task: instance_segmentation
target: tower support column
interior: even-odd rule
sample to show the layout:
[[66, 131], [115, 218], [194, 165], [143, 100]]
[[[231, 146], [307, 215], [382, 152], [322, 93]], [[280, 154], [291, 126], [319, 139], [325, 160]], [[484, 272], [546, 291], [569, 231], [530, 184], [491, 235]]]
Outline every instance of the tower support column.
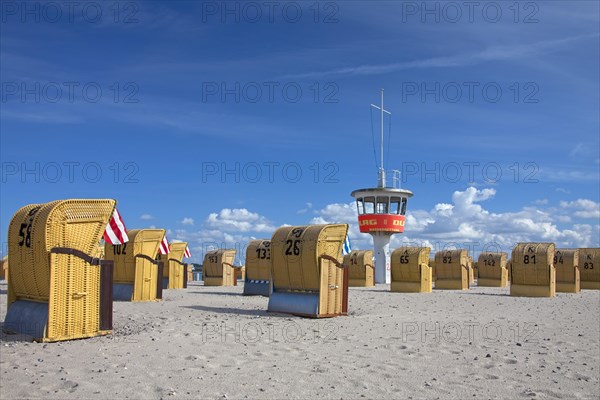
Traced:
[[370, 234], [373, 236], [375, 264], [375, 282], [378, 284], [387, 284], [391, 283], [391, 277], [390, 254], [389, 247], [391, 236], [391, 234], [387, 232], [374, 232]]

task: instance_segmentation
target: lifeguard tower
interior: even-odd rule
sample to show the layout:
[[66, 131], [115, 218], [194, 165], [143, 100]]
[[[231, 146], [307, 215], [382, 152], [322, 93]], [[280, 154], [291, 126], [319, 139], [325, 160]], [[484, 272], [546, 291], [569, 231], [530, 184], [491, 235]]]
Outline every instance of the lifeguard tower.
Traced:
[[399, 170], [392, 171], [391, 187], [386, 185], [386, 171], [384, 167], [384, 114], [392, 115], [384, 107], [384, 93], [381, 89], [381, 106], [370, 105], [381, 111], [380, 157], [381, 161], [378, 167], [378, 185], [374, 188], [368, 188], [355, 190], [351, 194], [356, 200], [358, 211], [358, 217], [360, 232], [372, 235], [374, 244], [375, 268], [375, 283], [391, 283], [391, 277], [389, 244], [392, 235], [404, 232], [407, 199], [413, 196], [412, 191], [400, 188]]

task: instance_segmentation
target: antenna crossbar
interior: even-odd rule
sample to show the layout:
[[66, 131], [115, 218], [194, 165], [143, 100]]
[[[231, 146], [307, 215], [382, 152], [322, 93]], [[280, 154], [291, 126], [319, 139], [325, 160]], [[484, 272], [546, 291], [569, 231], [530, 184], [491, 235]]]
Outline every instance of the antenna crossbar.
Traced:
[[[380, 107], [373, 104], [371, 104], [371, 106], [379, 110], [381, 110], [381, 108]], [[392, 115], [392, 113], [386, 110], [383, 110], [383, 112], [388, 114], [391, 115]]]

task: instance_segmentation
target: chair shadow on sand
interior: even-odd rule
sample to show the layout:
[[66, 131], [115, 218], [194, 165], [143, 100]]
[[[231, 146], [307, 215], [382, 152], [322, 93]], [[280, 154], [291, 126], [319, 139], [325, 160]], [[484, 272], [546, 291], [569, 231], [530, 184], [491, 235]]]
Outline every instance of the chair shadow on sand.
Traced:
[[389, 289], [389, 287], [387, 290], [382, 288], [366, 287], [351, 286], [348, 288], [349, 292], [354, 291], [364, 292], [383, 293], [392, 293]]
[[240, 297], [244, 295], [242, 293], [234, 292], [225, 292], [205, 291], [201, 291], [203, 290], [197, 291], [189, 291], [189, 289], [187, 293], [200, 294], [218, 295], [219, 296], [223, 295], [228, 296], [238, 296]]
[[[32, 336], [20, 333], [7, 333], [4, 331], [7, 326], [3, 320], [0, 324], [0, 342], [32, 342], [34, 338]], [[9, 325], [8, 327], [10, 331], [11, 330]]]
[[183, 308], [187, 308], [195, 310], [211, 312], [226, 314], [239, 315], [246, 315], [264, 317], [271, 317], [288, 318], [293, 317], [289, 314], [277, 313], [268, 313], [266, 309], [262, 310], [253, 310], [236, 308], [228, 307], [218, 307], [202, 306], [198, 305], [196, 306], [182, 306]]
[[[473, 295], [490, 296], [497, 296], [506, 297], [511, 295], [508, 293], [488, 293], [474, 292], [470, 290], [446, 290], [438, 289], [437, 292], [434, 286], [432, 293], [447, 292], [457, 292], [461, 294]], [[384, 290], [370, 289], [364, 289], [361, 291], [367, 292], [382, 293], [386, 293], [402, 294], [397, 292], [392, 292]], [[474, 289], [478, 288], [478, 286], [474, 286], [469, 289]], [[413, 294], [412, 292], [407, 294]]]
[[464, 294], [472, 295], [489, 296], [493, 296], [510, 297], [510, 294], [508, 293], [483, 293], [479, 292], [463, 291]]

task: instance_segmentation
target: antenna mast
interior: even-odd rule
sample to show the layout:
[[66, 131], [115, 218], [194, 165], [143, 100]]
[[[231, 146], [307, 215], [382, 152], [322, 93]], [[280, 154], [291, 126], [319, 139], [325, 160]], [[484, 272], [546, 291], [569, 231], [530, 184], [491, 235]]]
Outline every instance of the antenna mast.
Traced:
[[381, 111], [381, 117], [380, 152], [381, 161], [379, 169], [378, 180], [378, 187], [382, 188], [386, 187], [386, 179], [384, 165], [384, 112], [392, 116], [391, 112], [384, 109], [384, 90], [382, 87], [381, 92], [381, 107], [371, 104], [371, 106]]

